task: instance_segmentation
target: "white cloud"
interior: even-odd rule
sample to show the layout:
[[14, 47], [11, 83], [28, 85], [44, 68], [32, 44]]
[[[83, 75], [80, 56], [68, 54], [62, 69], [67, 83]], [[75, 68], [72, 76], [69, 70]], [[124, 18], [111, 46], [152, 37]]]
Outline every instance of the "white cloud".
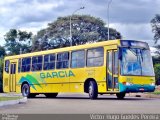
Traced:
[[[77, 14], [89, 14], [96, 17], [99, 17], [107, 23], [107, 6], [108, 0], [100, 0], [102, 1], [94, 0], [0, 0], [0, 39], [2, 40], [3, 36], [9, 29], [14, 28], [24, 30], [31, 31], [35, 33], [39, 30], [46, 27], [48, 22], [55, 21], [57, 17], [69, 15], [78, 8], [85, 5], [85, 9], [77, 12]], [[134, 39], [143, 40], [147, 41], [150, 45], [153, 45], [153, 35], [151, 31], [150, 21], [154, 16], [155, 14], [159, 13], [160, 0], [112, 0], [112, 2], [110, 6], [110, 26], [115, 28], [123, 35], [124, 39]], [[4, 43], [3, 41], [1, 44]]]
[[18, 0], [0, 0], [0, 4], [1, 6], [4, 5], [16, 3]]
[[153, 46], [154, 44], [153, 39], [153, 35], [151, 29], [151, 27], [149, 23], [147, 24], [148, 23], [140, 24], [125, 24], [119, 23], [116, 23], [109, 25], [114, 28], [121, 33], [123, 37], [122, 39], [137, 40], [141, 40], [146, 42], [150, 44], [149, 45]]

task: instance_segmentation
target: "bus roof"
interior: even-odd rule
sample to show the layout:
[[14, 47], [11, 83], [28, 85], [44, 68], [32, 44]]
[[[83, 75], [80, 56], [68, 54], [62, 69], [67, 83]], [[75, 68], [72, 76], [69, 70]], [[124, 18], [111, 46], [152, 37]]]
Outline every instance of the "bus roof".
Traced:
[[45, 54], [58, 53], [67, 51], [82, 50], [80, 49], [92, 48], [100, 46], [110, 45], [114, 44], [113, 45], [117, 44], [118, 46], [120, 43], [119, 39], [115, 40], [113, 40], [100, 42], [92, 43], [81, 45], [69, 47], [60, 48], [48, 50], [41, 51], [29, 53], [17, 55], [10, 56], [6, 56], [5, 59], [15, 59], [27, 57], [32, 56], [36, 56]]
[[60, 48], [48, 50], [41, 51], [29, 53], [17, 55], [10, 56], [6, 56], [5, 59], [5, 60], [8, 59], [17, 59], [26, 57], [35, 56], [41, 55], [54, 53], [58, 53], [68, 51], [80, 50], [82, 49], [91, 48], [103, 46], [110, 45], [115, 45], [119, 46], [121, 43], [119, 42], [123, 40], [117, 39], [115, 40], [106, 41], [100, 42], [92, 43], [81, 45], [69, 47]]

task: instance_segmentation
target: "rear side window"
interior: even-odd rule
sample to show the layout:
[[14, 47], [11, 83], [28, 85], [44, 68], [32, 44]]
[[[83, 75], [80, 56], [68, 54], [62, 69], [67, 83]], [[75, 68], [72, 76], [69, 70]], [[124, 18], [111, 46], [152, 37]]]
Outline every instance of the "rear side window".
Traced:
[[55, 69], [55, 54], [48, 54], [50, 55], [45, 55], [44, 58], [44, 64], [43, 69], [46, 70], [50, 70]]
[[7, 60], [5, 62], [5, 72], [9, 73], [9, 68], [10, 62], [11, 61]]
[[89, 49], [87, 52], [87, 66], [91, 67], [94, 66], [102, 66], [103, 64], [104, 53], [104, 49], [101, 47], [97, 48]]
[[22, 61], [21, 68], [21, 72], [29, 72], [31, 67], [30, 68], [31, 64], [31, 58], [29, 57], [25, 58], [23, 58]]
[[32, 71], [38, 71], [42, 70], [42, 56], [35, 56], [37, 57], [32, 57]]
[[63, 52], [65, 53], [61, 53], [57, 54], [57, 59], [56, 68], [59, 69], [64, 68], [68, 68], [69, 66], [69, 52]]

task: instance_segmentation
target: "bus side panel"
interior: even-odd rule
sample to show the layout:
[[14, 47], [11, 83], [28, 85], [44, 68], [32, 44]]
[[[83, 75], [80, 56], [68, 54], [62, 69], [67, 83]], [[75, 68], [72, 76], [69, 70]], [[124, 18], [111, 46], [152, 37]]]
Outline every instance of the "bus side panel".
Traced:
[[[40, 78], [44, 80], [44, 82], [45, 86], [44, 86], [46, 93], [55, 92], [69, 92], [69, 70], [67, 69], [63, 69], [61, 70], [53, 70], [53, 71], [51, 70], [46, 72], [46, 71], [41, 72]], [[44, 76], [45, 74], [45, 78]]]
[[10, 92], [9, 87], [9, 73], [8, 73], [4, 71], [3, 74], [3, 92]]
[[95, 79], [97, 83], [98, 87], [98, 92], [106, 92], [106, 66], [105, 65], [101, 67], [95, 67]]
[[79, 92], [83, 93], [84, 91], [84, 81], [88, 78], [88, 74], [85, 69], [87, 68], [72, 68], [71, 70], [73, 74], [73, 76], [70, 76], [69, 80], [70, 79], [69, 83], [70, 81], [70, 92]]
[[21, 93], [21, 84], [18, 84], [18, 82], [16, 82], [16, 93]]
[[95, 67], [79, 68], [71, 69], [74, 74], [74, 77], [70, 77], [70, 92], [84, 92], [84, 84], [85, 80], [87, 80], [89, 78], [95, 79], [96, 83], [97, 81], [98, 88], [98, 92], [106, 92], [106, 79], [105, 75], [106, 77], [105, 68], [106, 70], [105, 66], [101, 66], [99, 67]]
[[54, 71], [46, 71], [36, 72], [32, 72], [20, 73], [19, 78], [18, 76], [19, 81], [18, 79], [18, 84], [22, 84], [21, 85], [26, 81], [30, 86], [30, 92], [33, 93], [43, 93], [60, 92], [69, 92], [69, 70], [55, 70], [57, 71], [52, 72]]

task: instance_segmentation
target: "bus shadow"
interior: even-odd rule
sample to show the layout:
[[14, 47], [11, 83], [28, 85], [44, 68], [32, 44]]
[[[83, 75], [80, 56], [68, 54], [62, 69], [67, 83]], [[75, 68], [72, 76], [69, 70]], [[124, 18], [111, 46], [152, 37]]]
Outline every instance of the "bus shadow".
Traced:
[[[123, 99], [118, 99], [115, 97], [100, 97], [96, 99], [93, 101], [104, 100], [110, 100], [125, 101], [137, 101], [146, 100], [150, 100], [154, 98], [148, 98], [134, 97], [126, 97]], [[67, 97], [69, 96], [65, 97], [60, 97], [62, 96], [54, 98], [39, 97], [40, 96], [33, 98], [28, 98], [31, 99], [59, 99], [64, 100], [62, 99], [67, 100], [90, 100], [90, 98], [88, 97]]]

